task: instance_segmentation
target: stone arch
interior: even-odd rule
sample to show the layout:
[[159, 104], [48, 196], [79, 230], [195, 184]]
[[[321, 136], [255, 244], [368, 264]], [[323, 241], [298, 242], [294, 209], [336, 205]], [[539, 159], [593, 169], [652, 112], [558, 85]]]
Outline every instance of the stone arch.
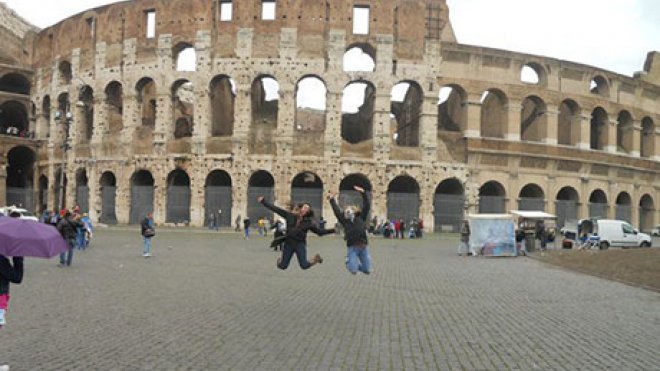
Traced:
[[479, 190], [479, 213], [506, 213], [506, 191], [503, 185], [496, 181], [489, 181], [482, 185]]
[[406, 175], [402, 175], [395, 178], [389, 183], [387, 191], [387, 215], [388, 219], [403, 219], [408, 226], [410, 226], [410, 221], [419, 218], [420, 200], [420, 187], [418, 183], [413, 177]]
[[79, 121], [81, 125], [78, 129], [78, 143], [89, 143], [92, 138], [94, 127], [94, 91], [88, 84], [81, 87], [76, 105], [80, 119]]
[[24, 208], [30, 211], [34, 211], [33, 193], [34, 194], [33, 188], [34, 170], [37, 159], [36, 153], [30, 148], [23, 146], [17, 146], [10, 149], [7, 155], [6, 180], [6, 201], [9, 206], [13, 205]]
[[578, 191], [574, 188], [570, 186], [566, 186], [561, 188], [557, 194], [555, 203], [556, 207], [557, 223], [557, 227], [560, 228], [564, 226], [567, 220], [578, 220], [578, 208], [580, 200]]
[[31, 89], [31, 83], [29, 79], [22, 74], [18, 73], [9, 73], [4, 75], [0, 79], [0, 91], [10, 93], [24, 95], [30, 95]]
[[609, 118], [607, 112], [601, 107], [596, 107], [592, 113], [590, 128], [590, 148], [594, 150], [604, 150], [608, 143]]
[[323, 189], [324, 185], [322, 179], [317, 174], [310, 172], [303, 172], [296, 175], [291, 182], [291, 201], [293, 205], [300, 203], [308, 203], [312, 208], [316, 217], [319, 218], [323, 215]]
[[346, 72], [374, 72], [376, 68], [376, 50], [370, 43], [355, 43], [347, 46], [343, 59], [343, 70]]
[[106, 121], [107, 119], [108, 130], [111, 135], [119, 134], [123, 128], [123, 87], [121, 83], [117, 81], [112, 81], [105, 88], [105, 106], [107, 114]]
[[622, 110], [619, 114], [617, 120], [617, 133], [616, 138], [617, 152], [625, 153], [629, 154], [633, 151], [633, 147], [634, 127], [632, 114], [626, 110]]
[[467, 110], [467, 106], [465, 102], [467, 101], [467, 93], [460, 85], [452, 84], [442, 86], [439, 93], [438, 112], [438, 131], [444, 131], [459, 132], [464, 130], [466, 128]]
[[645, 194], [640, 198], [639, 207], [639, 226], [640, 230], [648, 232], [656, 225], [655, 216], [657, 214], [655, 204], [653, 199], [650, 194]]
[[600, 189], [594, 189], [590, 195], [589, 202], [589, 218], [608, 218], [608, 209], [609, 207], [606, 193]]
[[508, 119], [508, 99], [503, 91], [496, 89], [489, 89], [482, 94], [481, 101], [481, 137], [504, 138], [507, 130], [506, 128]]
[[136, 97], [138, 104], [138, 110], [141, 114], [141, 118], [140, 123], [142, 127], [155, 128], [157, 105], [157, 86], [153, 79], [145, 77], [140, 79], [136, 85]]
[[316, 75], [306, 75], [301, 78], [296, 85], [295, 96], [296, 105], [295, 130], [305, 132], [324, 132], [325, 126], [327, 107], [327, 87], [325, 81]]
[[70, 85], [73, 77], [72, 68], [72, 66], [70, 62], [66, 60], [64, 60], [59, 63], [58, 67], [59, 77], [59, 84], [62, 85]]
[[593, 94], [599, 95], [604, 97], [609, 98], [610, 94], [610, 84], [607, 78], [601, 75], [596, 75], [591, 79], [590, 86], [590, 92]]
[[[341, 136], [343, 140], [350, 144], [358, 144], [364, 142], [372, 141], [373, 137], [373, 120], [376, 95], [376, 90], [373, 84], [367, 81], [352, 81], [344, 88], [342, 100], [342, 113]], [[363, 97], [360, 105], [354, 104], [361, 101], [355, 97]]]
[[191, 192], [191, 181], [189, 175], [183, 169], [177, 168], [169, 173], [167, 179], [167, 194], [166, 217], [166, 223], [190, 223]]
[[233, 136], [235, 119], [234, 115], [235, 113], [236, 89], [236, 85], [233, 79], [226, 75], [218, 75], [211, 80], [209, 90], [209, 95], [211, 107], [211, 116], [212, 121], [211, 130], [211, 135], [215, 137], [228, 137]]
[[615, 212], [615, 219], [620, 220], [624, 220], [631, 223], [632, 217], [632, 198], [628, 192], [623, 191], [617, 196], [615, 204], [616, 205]]
[[29, 132], [29, 121], [27, 108], [24, 104], [17, 101], [10, 100], [5, 102], [0, 105], [0, 134], [5, 135], [26, 137]]
[[154, 191], [155, 181], [150, 171], [142, 169], [133, 173], [130, 183], [131, 185], [131, 205], [129, 221], [130, 224], [138, 224], [145, 218], [148, 213], [154, 211]]
[[250, 153], [255, 154], [276, 154], [276, 144], [272, 139], [276, 131], [278, 124], [279, 101], [280, 97], [279, 94], [280, 86], [276, 79], [269, 75], [260, 75], [253, 81], [251, 91], [251, 101], [252, 119], [250, 127], [249, 144]]
[[441, 231], [458, 232], [465, 217], [465, 190], [463, 185], [459, 179], [455, 178], [450, 178], [442, 181], [436, 188], [434, 195], [434, 209], [435, 231]]
[[581, 132], [580, 127], [581, 123], [580, 108], [578, 104], [573, 99], [564, 99], [559, 107], [558, 126], [558, 144], [561, 145], [577, 146], [580, 141], [580, 134]]
[[232, 179], [229, 173], [223, 170], [213, 170], [208, 175], [205, 182], [205, 214], [207, 218], [212, 217], [218, 222], [218, 226], [230, 227], [232, 222], [232, 210], [233, 206], [232, 189]]
[[275, 181], [270, 172], [263, 170], [256, 170], [251, 176], [249, 180], [247, 194], [248, 200], [247, 204], [248, 208], [247, 213], [248, 218], [252, 221], [253, 225], [256, 225], [257, 220], [262, 217], [265, 217], [272, 221], [272, 212], [271, 212], [256, 201], [259, 196], [263, 196], [268, 202], [274, 202], [275, 194], [274, 196]]
[[173, 135], [174, 139], [178, 139], [192, 137], [194, 128], [194, 109], [195, 103], [194, 88], [193, 83], [186, 79], [181, 79], [174, 82], [171, 90], [174, 126]]
[[424, 95], [420, 85], [413, 81], [403, 81], [394, 86], [391, 93], [391, 104], [390, 113], [394, 118], [395, 125], [390, 126], [396, 129], [393, 135], [394, 143], [399, 146], [408, 147], [418, 147], [420, 142], [420, 124]]
[[48, 197], [49, 181], [46, 175], [42, 174], [39, 178], [38, 201], [38, 211], [43, 211], [48, 209]]
[[540, 142], [546, 137], [547, 123], [547, 107], [544, 101], [537, 96], [529, 96], [523, 100], [521, 112], [521, 125], [520, 130], [521, 136], [521, 140], [528, 141]]
[[546, 70], [543, 66], [538, 63], [534, 62], [529, 62], [521, 66], [520, 79], [522, 83], [544, 86], [547, 84], [547, 74]]
[[650, 158], [654, 157], [657, 149], [655, 145], [656, 139], [656, 130], [655, 125], [653, 121], [650, 117], [646, 117], [642, 119], [642, 125], [640, 145], [640, 157]]
[[197, 60], [196, 51], [193, 45], [189, 43], [185, 42], [180, 42], [174, 46], [172, 54], [174, 58], [174, 66], [176, 71], [183, 72], [195, 72], [196, 70]]
[[81, 213], [89, 213], [89, 192], [87, 172], [85, 168], [81, 168], [76, 171], [75, 177], [76, 181], [75, 198], [76, 205], [80, 208]]
[[104, 171], [99, 180], [101, 199], [100, 222], [107, 224], [117, 224], [116, 209], [116, 192], [117, 182], [114, 173], [110, 171]]
[[524, 186], [521, 190], [519, 194], [519, 201], [518, 208], [519, 210], [534, 211], [545, 211], [545, 193], [542, 188], [538, 184], [531, 183]]
[[352, 187], [358, 186], [363, 188], [369, 197], [370, 205], [373, 203], [371, 195], [372, 193], [372, 185], [368, 177], [361, 173], [353, 173], [347, 175], [341, 180], [339, 188], [339, 197], [338, 202], [341, 208], [344, 208], [348, 206], [353, 206], [359, 208], [362, 206], [362, 196]]

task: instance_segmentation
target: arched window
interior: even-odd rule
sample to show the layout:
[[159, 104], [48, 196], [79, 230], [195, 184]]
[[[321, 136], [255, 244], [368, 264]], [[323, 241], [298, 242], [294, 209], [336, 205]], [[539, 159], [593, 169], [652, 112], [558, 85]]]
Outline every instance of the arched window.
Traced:
[[617, 152], [626, 153], [631, 153], [633, 146], [634, 129], [633, 124], [633, 119], [630, 113], [624, 110], [619, 113], [617, 121]]
[[157, 100], [156, 96], [157, 92], [155, 82], [150, 78], [147, 77], [143, 78], [137, 83], [136, 88], [137, 99], [139, 107], [139, 112], [141, 113], [140, 120], [141, 125], [145, 127], [155, 128], [156, 113], [157, 105]]
[[233, 135], [235, 118], [234, 117], [235, 103], [237, 91], [236, 90], [236, 85], [233, 79], [225, 75], [215, 76], [211, 82], [210, 87], [210, 95], [212, 119], [212, 136], [217, 137], [225, 137]]
[[176, 63], [176, 71], [183, 72], [196, 72], [196, 50], [191, 44], [187, 43], [179, 43], [174, 49], [174, 55]]
[[375, 100], [376, 96], [374, 87], [371, 83], [362, 81], [348, 83], [343, 92], [342, 105], [342, 118], [341, 133], [342, 139], [351, 144], [355, 144], [372, 139], [373, 129], [373, 119]]
[[78, 109], [78, 115], [80, 115], [82, 124], [78, 131], [79, 136], [78, 141], [81, 143], [89, 143], [93, 135], [94, 123], [94, 91], [90, 86], [86, 85], [81, 88], [76, 105]]
[[325, 83], [319, 78], [315, 76], [309, 76], [301, 79], [298, 83], [296, 89], [296, 108], [295, 129], [299, 131], [314, 132], [321, 132], [325, 130], [327, 90]]
[[419, 85], [413, 82], [401, 82], [393, 87], [391, 94], [391, 103], [390, 114], [394, 119], [396, 123], [394, 126], [393, 140], [398, 146], [411, 147], [415, 147], [419, 146], [420, 140], [420, 123], [423, 100], [424, 98], [423, 93]]
[[375, 50], [370, 44], [357, 44], [348, 48], [344, 55], [343, 64], [343, 68], [345, 72], [371, 72], [375, 71]]
[[195, 100], [193, 84], [187, 80], [178, 80], [173, 84], [172, 91], [173, 108], [174, 130], [174, 138], [177, 139], [189, 137], [193, 136], [194, 104]]
[[609, 84], [606, 78], [602, 76], [598, 75], [593, 78], [590, 83], [590, 93], [598, 95], [605, 97], [609, 97]]
[[640, 145], [640, 153], [641, 157], [649, 158], [654, 156], [656, 151], [655, 144], [656, 132], [655, 125], [653, 121], [650, 117], [645, 117], [642, 121], [642, 127]]
[[445, 131], [459, 132], [465, 129], [465, 121], [467, 117], [466, 111], [467, 109], [466, 100], [467, 95], [462, 87], [455, 85], [443, 86], [440, 90], [438, 105], [438, 130]]
[[504, 213], [506, 208], [506, 192], [504, 187], [497, 181], [489, 181], [480, 187], [479, 192], [479, 213]]
[[481, 116], [481, 137], [504, 138], [506, 131], [506, 126], [508, 118], [507, 109], [507, 99], [504, 93], [499, 90], [492, 89], [482, 93], [481, 103], [482, 107]]
[[576, 146], [580, 141], [580, 112], [579, 107], [575, 101], [569, 99], [562, 102], [559, 107], [558, 128], [558, 144], [565, 145]]
[[541, 85], [545, 83], [545, 72], [543, 68], [539, 64], [531, 62], [526, 64], [522, 66], [521, 71], [520, 78], [522, 83], [537, 85]]
[[111, 135], [119, 134], [123, 128], [123, 88], [120, 82], [113, 81], [107, 85], [105, 89], [105, 100], [107, 116], [108, 128]]
[[522, 102], [521, 119], [521, 125], [520, 130], [521, 136], [521, 140], [526, 141], [530, 141], [541, 142], [547, 135], [547, 118], [546, 113], [547, 109], [545, 104], [541, 98], [534, 96], [529, 96]]
[[5, 75], [0, 78], [0, 91], [16, 94], [26, 95], [30, 95], [31, 88], [31, 84], [29, 80], [23, 75], [16, 73], [10, 73]]
[[609, 119], [607, 114], [603, 108], [598, 107], [593, 111], [592, 115], [590, 127], [590, 148], [594, 150], [604, 150], [606, 145], [608, 144], [608, 123]]

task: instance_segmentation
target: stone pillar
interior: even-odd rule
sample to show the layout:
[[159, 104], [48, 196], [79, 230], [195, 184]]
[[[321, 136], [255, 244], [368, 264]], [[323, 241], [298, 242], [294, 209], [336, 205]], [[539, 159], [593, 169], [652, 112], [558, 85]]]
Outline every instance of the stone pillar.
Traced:
[[167, 198], [167, 175], [163, 175], [161, 171], [153, 171], [154, 183], [154, 219], [155, 223], [161, 225], [165, 223], [167, 214], [166, 206]]
[[630, 155], [634, 157], [641, 157], [641, 140], [642, 128], [641, 123], [634, 121], [632, 129], [631, 127], [632, 133], [632, 146], [631, 150]]
[[123, 148], [123, 152], [129, 159], [133, 153], [133, 148], [132, 144], [136, 129], [141, 123], [141, 111], [140, 113], [136, 95], [134, 94], [126, 94], [124, 93], [122, 97], [122, 119], [123, 125], [121, 133], [121, 147]]
[[89, 216], [91, 220], [95, 223], [99, 223], [100, 212], [99, 214], [100, 209], [101, 199], [99, 182], [100, 174], [98, 174], [98, 168], [96, 164], [87, 167], [88, 175], [89, 201]]
[[[655, 134], [654, 149], [653, 147], [654, 153], [649, 157], [655, 161], [659, 161], [660, 163], [660, 125], [656, 125]], [[660, 211], [660, 206], [656, 208]]]
[[559, 111], [556, 106], [548, 106], [546, 112], [546, 126], [541, 128], [542, 132], [542, 142], [546, 144], [554, 146], [558, 144]]
[[578, 149], [586, 150], [590, 149], [591, 143], [590, 144], [591, 126], [591, 116], [585, 115], [580, 115], [579, 118], [580, 122], [579, 123], [580, 136], [577, 145]]
[[341, 152], [341, 146], [342, 140], [341, 136], [342, 106], [342, 94], [343, 92], [339, 86], [335, 87], [334, 84], [328, 84], [326, 120], [326, 126], [324, 136], [324, 158], [327, 160], [340, 158]]
[[277, 156], [278, 159], [289, 159], [293, 156], [294, 118], [296, 113], [295, 102], [295, 87], [293, 83], [289, 81], [281, 81], [279, 94], [280, 98], [278, 104], [277, 131], [277, 138], [273, 139], [276, 144]]
[[54, 192], [56, 180], [55, 176], [56, 172], [55, 167], [55, 162], [53, 145], [49, 143], [48, 148], [49, 159], [50, 159], [48, 166], [47, 175], [49, 180], [48, 185], [48, 198], [46, 202], [47, 205], [50, 210], [55, 210], [58, 202], [55, 198]]
[[433, 90], [424, 97], [422, 104], [422, 115], [420, 119], [420, 146], [422, 149], [422, 159], [423, 163], [428, 164], [433, 163], [437, 159], [438, 137], [438, 117], [437, 98], [433, 94]]
[[[248, 154], [248, 137], [251, 120], [251, 81], [239, 81], [237, 78], [236, 85], [237, 93], [235, 101], [235, 113], [234, 132], [232, 138], [232, 152], [235, 158], [244, 159]], [[245, 211], [243, 211], [241, 215], [245, 216]]]
[[467, 115], [466, 120], [466, 128], [464, 128], [464, 133], [465, 137], [472, 138], [477, 138], [481, 137], [481, 115], [482, 111], [481, 96], [477, 94], [469, 94], [465, 102], [463, 102], [467, 107], [466, 111]]
[[197, 155], [202, 155], [206, 153], [206, 139], [210, 136], [211, 116], [210, 112], [209, 85], [208, 77], [212, 75], [210, 64], [212, 60], [211, 51], [212, 36], [210, 31], [201, 31], [197, 31], [195, 47], [197, 61], [195, 77], [194, 88], [196, 99], [194, 111], [194, 122], [192, 152]]
[[[168, 139], [172, 138], [173, 130], [173, 104], [171, 94], [159, 93], [156, 98], [157, 102], [156, 122], [153, 139], [155, 154], [162, 155], [166, 154], [165, 147]], [[165, 87], [159, 87], [159, 89], [165, 90]]]
[[604, 129], [607, 130], [606, 134], [607, 142], [603, 143], [603, 151], [611, 153], [617, 153], [617, 131], [618, 121], [611, 119], [605, 123]]
[[521, 141], [521, 119], [522, 105], [518, 103], [510, 103], [504, 106], [508, 113], [508, 118], [505, 124], [506, 126], [504, 135], [504, 139], [511, 141]]
[[204, 227], [206, 222], [205, 203], [205, 171], [204, 161], [194, 163], [189, 174], [191, 182], [191, 200], [190, 221], [190, 225], [194, 227]]
[[385, 159], [390, 159], [390, 150], [393, 143], [391, 135], [390, 120], [391, 104], [390, 100], [391, 96], [390, 91], [386, 91], [376, 90], [376, 96], [374, 105], [373, 124], [373, 147], [372, 158]]
[[131, 181], [130, 179], [135, 169], [132, 165], [129, 171], [121, 172], [116, 174], [116, 194], [115, 209], [117, 220], [119, 224], [128, 224], [130, 220], [131, 198]]

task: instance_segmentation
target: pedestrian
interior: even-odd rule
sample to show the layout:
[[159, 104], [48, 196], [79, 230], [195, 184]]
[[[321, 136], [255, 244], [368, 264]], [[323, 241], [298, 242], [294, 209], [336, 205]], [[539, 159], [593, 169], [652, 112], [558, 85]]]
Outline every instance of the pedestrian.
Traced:
[[143, 252], [142, 256], [146, 258], [152, 256], [151, 249], [151, 240], [155, 235], [155, 226], [153, 218], [153, 212], [148, 212], [146, 216], [141, 223], [141, 234], [144, 240]]
[[271, 241], [271, 246], [275, 252], [279, 250], [281, 251], [284, 243], [284, 237], [286, 233], [286, 220], [279, 218], [270, 229], [274, 229], [274, 238], [272, 242]]
[[215, 230], [216, 232], [219, 231], [220, 222], [221, 220], [222, 211], [220, 208], [217, 213], [218, 214], [214, 214], [214, 220]]
[[403, 239], [405, 238], [406, 224], [403, 218], [399, 220], [400, 225], [399, 230], [400, 228], [400, 238]]
[[210, 213], [207, 221], [207, 225], [209, 230], [213, 230], [215, 227], [215, 222], [214, 224], [215, 218], [215, 217], [214, 213]]
[[82, 223], [72, 218], [72, 213], [66, 210], [61, 220], [57, 224], [57, 229], [65, 240], [68, 247], [67, 251], [60, 254], [60, 267], [70, 266], [72, 262], [74, 251], [76, 245], [77, 229], [82, 226]]
[[469, 244], [470, 230], [469, 223], [466, 219], [461, 225], [460, 234], [460, 241], [458, 249], [458, 256], [465, 254], [467, 257], [470, 253], [469, 248]]
[[235, 232], [239, 232], [240, 230], [241, 215], [240, 214], [236, 217], [235, 222]]
[[[7, 257], [0, 255], [0, 330], [6, 325], [6, 315], [10, 298], [9, 291], [10, 283], [19, 284], [22, 282], [23, 274], [23, 257], [12, 257], [12, 261], [11, 264]], [[9, 217], [19, 218], [21, 214], [13, 213]], [[8, 371], [8, 366], [0, 366], [0, 371], [3, 367]]]
[[331, 194], [327, 196], [337, 219], [344, 229], [344, 239], [346, 243], [347, 250], [346, 267], [349, 272], [355, 275], [359, 271], [365, 274], [370, 274], [372, 265], [371, 258], [369, 254], [367, 231], [368, 229], [367, 220], [369, 213], [370, 205], [368, 196], [363, 188], [355, 185], [354, 188], [362, 197], [362, 207], [348, 206], [342, 211], [339, 206], [336, 199], [337, 194]]
[[306, 237], [309, 230], [320, 236], [336, 232], [332, 229], [328, 230], [321, 230], [313, 219], [314, 214], [311, 206], [307, 203], [298, 204], [292, 211], [287, 211], [269, 203], [263, 196], [259, 196], [257, 200], [265, 207], [271, 210], [285, 219], [287, 227], [287, 231], [281, 255], [277, 262], [277, 267], [282, 270], [287, 269], [294, 254], [296, 255], [300, 268], [306, 270], [315, 265], [324, 262], [320, 254], [316, 254], [311, 261], [307, 261], [307, 244]]
[[394, 230], [395, 232], [393, 237], [397, 239], [400, 238], [401, 228], [401, 224], [399, 219], [395, 219], [393, 223], [394, 223]]
[[243, 220], [244, 236], [245, 239], [249, 239], [250, 229], [251, 222], [249, 216]]

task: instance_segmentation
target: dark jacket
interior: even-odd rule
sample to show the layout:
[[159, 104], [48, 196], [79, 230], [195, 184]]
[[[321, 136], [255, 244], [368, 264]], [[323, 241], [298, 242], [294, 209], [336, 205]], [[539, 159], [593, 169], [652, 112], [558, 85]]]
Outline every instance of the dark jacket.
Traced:
[[12, 283], [19, 284], [22, 282], [23, 274], [23, 257], [13, 257], [13, 267], [11, 263], [10, 265], [9, 259], [1, 255], [0, 256], [0, 295], [7, 294], [9, 293], [9, 284]]
[[311, 231], [320, 236], [335, 233], [334, 229], [320, 229], [317, 224], [311, 217], [307, 216], [301, 218], [297, 215], [271, 204], [264, 199], [262, 203], [265, 207], [271, 210], [281, 216], [286, 220], [287, 230], [286, 237], [286, 242], [290, 242], [294, 243], [301, 242], [306, 243], [307, 232]]
[[368, 226], [367, 219], [370, 209], [370, 205], [368, 196], [365, 192], [361, 194], [363, 201], [361, 212], [354, 217], [353, 221], [346, 219], [342, 211], [334, 198], [330, 200], [334, 213], [341, 225], [343, 226], [345, 233], [344, 239], [346, 240], [347, 246], [361, 246], [359, 245], [368, 246], [367, 230]]
[[83, 223], [73, 220], [69, 217], [70, 218], [63, 218], [58, 222], [57, 227], [58, 230], [65, 240], [75, 240], [77, 233], [77, 228], [84, 227]]
[[150, 229], [154, 230], [153, 221], [151, 221], [147, 218], [146, 217], [142, 220], [141, 225], [141, 235], [144, 236], [145, 236], [146, 231]]

